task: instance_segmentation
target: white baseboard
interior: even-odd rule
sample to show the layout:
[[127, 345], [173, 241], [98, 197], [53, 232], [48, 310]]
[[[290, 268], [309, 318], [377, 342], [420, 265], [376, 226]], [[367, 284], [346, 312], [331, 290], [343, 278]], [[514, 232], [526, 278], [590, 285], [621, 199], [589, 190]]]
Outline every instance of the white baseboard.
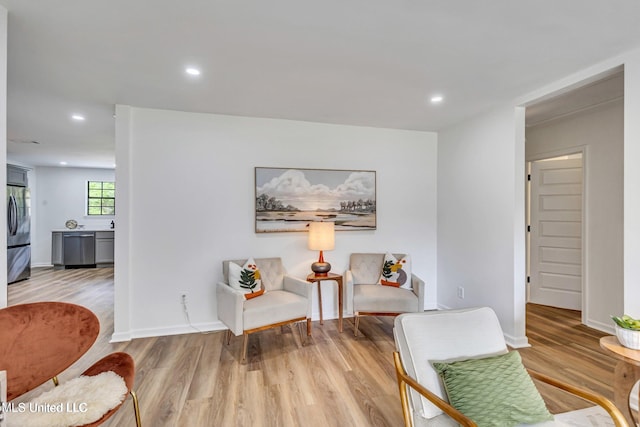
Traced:
[[615, 330], [613, 320], [609, 323], [604, 323], [590, 319], [586, 319], [586, 326], [590, 327], [590, 328], [598, 330], [602, 332], [609, 333], [613, 335], [615, 335]]
[[53, 267], [53, 264], [49, 263], [33, 263], [32, 261], [31, 268], [49, 268]]
[[504, 334], [505, 340], [510, 347], [515, 348], [522, 348], [531, 347], [531, 343], [530, 345], [526, 336], [520, 337], [514, 337], [507, 334]]
[[113, 333], [111, 338], [110, 343], [125, 342], [130, 341], [132, 338], [131, 332], [121, 332], [117, 333]]
[[[327, 313], [323, 311], [323, 320], [337, 320], [338, 318], [338, 314], [337, 312]], [[319, 311], [312, 311], [312, 313], [311, 317], [312, 321], [318, 321], [320, 320]], [[343, 319], [350, 317], [353, 317], [353, 313], [346, 313], [346, 311], [343, 315]]]
[[190, 325], [178, 325], [169, 327], [157, 328], [150, 328], [133, 330], [126, 332], [120, 332], [112, 334], [111, 343], [129, 341], [136, 338], [145, 338], [196, 333], [203, 333], [219, 331], [227, 329], [222, 322], [216, 321], [218, 322], [201, 323]]

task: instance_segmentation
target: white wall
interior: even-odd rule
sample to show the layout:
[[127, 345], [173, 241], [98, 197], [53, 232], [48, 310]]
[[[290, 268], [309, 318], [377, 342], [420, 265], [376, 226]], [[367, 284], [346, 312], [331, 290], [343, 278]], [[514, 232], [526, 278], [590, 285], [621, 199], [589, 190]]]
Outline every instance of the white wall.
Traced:
[[[342, 273], [347, 266], [349, 253], [359, 251], [384, 252], [406, 252], [412, 255], [414, 272], [427, 282], [426, 308], [436, 308], [436, 177], [437, 137], [435, 133], [405, 131], [291, 121], [176, 112], [117, 106], [116, 133], [117, 180], [119, 188], [127, 187], [127, 193], [118, 193], [118, 209], [116, 235], [116, 299], [114, 340], [192, 331], [186, 325], [179, 299], [181, 291], [188, 292], [189, 312], [192, 322], [205, 329], [221, 328], [216, 315], [215, 283], [222, 278], [221, 260], [246, 257], [281, 256], [289, 273], [304, 278], [318, 253], [306, 249], [306, 233], [278, 233], [258, 234], [254, 232], [254, 166], [373, 170], [377, 171], [377, 231], [338, 232], [336, 236], [336, 250], [324, 254], [335, 272]], [[322, 291], [325, 317], [337, 317], [335, 287], [327, 282]], [[314, 309], [317, 313], [317, 296], [314, 291]]]
[[[524, 317], [525, 289], [524, 243], [524, 118], [522, 110], [514, 107], [503, 107], [442, 131], [438, 134], [438, 305], [443, 308], [458, 308], [476, 306], [490, 306], [496, 311], [508, 342], [517, 347], [526, 345]], [[457, 287], [464, 287], [464, 300], [457, 297]]]
[[108, 169], [73, 168], [66, 167], [37, 167], [29, 175], [35, 175], [35, 182], [31, 179], [33, 213], [32, 224], [32, 266], [51, 266], [51, 231], [55, 229], [64, 229], [66, 220], [75, 219], [80, 224], [84, 224], [87, 229], [96, 229], [109, 228], [112, 217], [95, 218], [86, 216], [86, 188], [88, 180], [115, 181], [115, 171]]
[[[516, 194], [519, 180], [516, 173], [516, 188], [510, 188], [512, 167], [524, 167], [524, 154], [510, 157], [509, 133], [515, 130], [515, 137], [510, 136], [516, 150], [520, 150], [520, 119], [515, 120], [508, 108], [501, 113], [497, 110], [463, 122], [438, 133], [438, 304], [444, 307], [455, 307], [484, 304], [497, 308], [503, 329], [517, 338], [524, 329], [524, 299], [519, 295], [523, 287], [519, 279], [524, 252], [518, 218], [524, 218], [524, 198]], [[640, 221], [640, 167], [640, 122], [636, 119], [640, 114], [640, 51], [633, 51], [591, 66], [514, 100], [513, 106], [525, 105], [571, 87], [578, 86], [587, 79], [595, 79], [622, 65], [625, 72], [624, 127], [624, 312], [640, 318]], [[456, 287], [474, 284], [471, 293], [467, 289], [465, 301], [456, 299]], [[510, 274], [501, 263], [515, 256], [512, 283], [508, 283]], [[492, 172], [475, 168], [481, 163], [476, 158], [493, 167]], [[479, 188], [478, 181], [490, 183], [488, 189]], [[477, 215], [486, 228], [471, 221]], [[505, 218], [507, 226], [489, 218]], [[510, 239], [507, 230], [512, 229]]]
[[526, 129], [526, 157], [528, 161], [552, 156], [560, 150], [565, 152], [586, 150], [584, 164], [586, 176], [585, 211], [585, 222], [586, 230], [584, 251], [586, 256], [584, 281], [586, 292], [586, 304], [583, 311], [585, 324], [601, 330], [612, 331], [611, 313], [622, 313], [624, 300], [623, 247], [623, 185], [624, 105], [621, 99]]
[[640, 114], [640, 50], [626, 56], [624, 61], [625, 73], [624, 128], [624, 308], [623, 312], [640, 319], [640, 220], [640, 167], [640, 122], [638, 118]]

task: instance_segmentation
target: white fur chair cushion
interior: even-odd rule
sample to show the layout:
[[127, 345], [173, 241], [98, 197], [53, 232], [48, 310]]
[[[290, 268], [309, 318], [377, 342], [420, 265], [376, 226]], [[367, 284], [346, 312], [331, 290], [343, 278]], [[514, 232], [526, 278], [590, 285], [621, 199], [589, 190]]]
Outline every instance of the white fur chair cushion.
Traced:
[[66, 382], [53, 389], [42, 394], [29, 402], [15, 403], [13, 411], [7, 412], [7, 427], [64, 427], [85, 425], [96, 421], [109, 411], [120, 404], [125, 398], [128, 391], [124, 379], [113, 372], [107, 371], [94, 376], [81, 376]]

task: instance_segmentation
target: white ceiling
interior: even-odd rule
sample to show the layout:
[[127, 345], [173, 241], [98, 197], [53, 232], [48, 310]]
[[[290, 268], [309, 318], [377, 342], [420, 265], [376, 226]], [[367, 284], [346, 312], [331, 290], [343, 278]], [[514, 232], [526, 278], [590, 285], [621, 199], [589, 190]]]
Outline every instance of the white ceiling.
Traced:
[[[32, 165], [55, 165], [64, 160], [71, 166], [114, 167], [114, 104], [144, 107], [416, 130], [437, 130], [525, 94], [593, 64], [640, 46], [640, 3], [636, 0], [494, 0], [487, 2], [468, 0], [179, 0], [0, 0], [9, 11], [8, 96], [8, 159]], [[202, 68], [202, 76], [191, 79], [183, 73], [188, 64]], [[430, 105], [429, 98], [436, 93], [446, 97], [442, 105]], [[69, 118], [74, 112], [86, 115], [86, 121], [78, 124]]]

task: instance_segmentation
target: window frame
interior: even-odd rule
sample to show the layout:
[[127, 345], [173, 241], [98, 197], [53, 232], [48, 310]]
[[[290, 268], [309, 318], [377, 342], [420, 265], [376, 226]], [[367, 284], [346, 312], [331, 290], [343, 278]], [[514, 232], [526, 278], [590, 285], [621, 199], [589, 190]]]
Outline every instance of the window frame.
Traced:
[[[85, 188], [86, 192], [86, 199], [85, 208], [86, 216], [94, 218], [97, 217], [115, 217], [116, 199], [116, 192], [115, 181], [97, 180], [88, 180]], [[101, 192], [101, 197], [96, 197], [91, 195], [91, 192], [97, 190]], [[113, 191], [113, 197], [104, 197], [104, 191]], [[91, 200], [100, 200], [100, 206], [91, 206]], [[91, 208], [99, 207], [101, 213], [91, 213]], [[91, 188], [94, 183], [99, 183], [101, 189]], [[103, 213], [105, 208], [111, 208], [113, 213]], [[105, 189], [105, 184], [110, 184], [114, 188], [109, 188]], [[113, 201], [108, 205], [103, 204], [105, 200]]]

